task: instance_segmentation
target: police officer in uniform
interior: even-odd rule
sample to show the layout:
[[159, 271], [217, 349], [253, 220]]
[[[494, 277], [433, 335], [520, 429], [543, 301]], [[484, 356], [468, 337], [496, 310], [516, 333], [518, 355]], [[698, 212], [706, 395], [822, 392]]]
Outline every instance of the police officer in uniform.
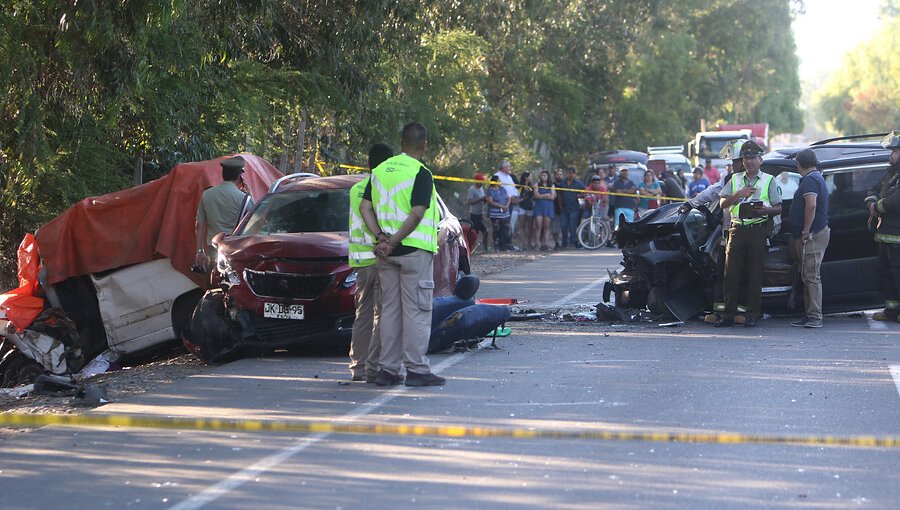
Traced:
[[[696, 196], [687, 201], [683, 207], [684, 212], [702, 205], [713, 212], [719, 209], [720, 193], [724, 186], [730, 185], [731, 179], [735, 172], [743, 172], [743, 167], [740, 150], [744, 142], [743, 138], [727, 142], [720, 152], [720, 159], [732, 159], [731, 172], [726, 174], [717, 182], [712, 183], [704, 190]], [[704, 321], [708, 323], [714, 323], [721, 319], [720, 315], [725, 309], [723, 285], [726, 253], [727, 234], [731, 223], [728, 209], [722, 211], [722, 218], [723, 234], [721, 242], [717, 248], [716, 265], [716, 275], [713, 290], [714, 297], [713, 312], [704, 317]], [[745, 319], [744, 315], [736, 315], [733, 320], [737, 323], [744, 323]], [[739, 311], [746, 311], [739, 306]], [[740, 296], [746, 296], [744, 291]]]
[[375, 383], [380, 386], [392, 386], [404, 381], [400, 373], [402, 363], [406, 368], [405, 385], [410, 386], [430, 386], [443, 385], [446, 380], [432, 373], [426, 353], [430, 338], [433, 291], [433, 257], [436, 252], [439, 216], [432, 174], [421, 162], [427, 146], [427, 131], [421, 123], [410, 123], [403, 128], [401, 136], [401, 154], [388, 159], [373, 170], [360, 207], [360, 211], [366, 224], [375, 235], [378, 274], [382, 290], [380, 330], [382, 348]]
[[[352, 186], [350, 192], [349, 229], [349, 265], [356, 271], [355, 316], [352, 331], [349, 355], [350, 363], [351, 380], [374, 383], [377, 375], [377, 367], [381, 349], [379, 329], [381, 290], [376, 265], [375, 244], [374, 237], [363, 221], [359, 208], [369, 179], [367, 178]], [[385, 144], [375, 144], [370, 150], [368, 160], [370, 170], [394, 155], [393, 150]]]
[[195, 260], [195, 268], [206, 270], [210, 262], [216, 255], [216, 251], [210, 241], [215, 234], [222, 232], [230, 232], [236, 227], [242, 212], [252, 206], [253, 202], [249, 195], [238, 187], [242, 175], [245, 161], [241, 156], [235, 156], [221, 161], [223, 183], [205, 190], [202, 194], [196, 215], [195, 230], [197, 250]]
[[748, 299], [745, 326], [755, 326], [761, 312], [762, 280], [763, 259], [766, 252], [767, 239], [770, 232], [770, 217], [780, 215], [782, 198], [780, 189], [772, 176], [760, 171], [763, 149], [753, 141], [745, 141], [740, 152], [744, 171], [733, 174], [730, 185], [724, 186], [720, 193], [720, 203], [723, 210], [730, 210], [731, 222], [726, 249], [726, 255], [724, 285], [725, 309], [716, 326], [730, 326], [734, 324], [734, 317], [737, 311], [741, 281], [746, 278]]
[[884, 321], [900, 321], [900, 133], [893, 131], [882, 140], [882, 146], [891, 150], [889, 166], [883, 177], [879, 194], [865, 198], [870, 212], [870, 225], [875, 227], [875, 239], [879, 244], [880, 268], [884, 277], [885, 309], [874, 314], [873, 319]]

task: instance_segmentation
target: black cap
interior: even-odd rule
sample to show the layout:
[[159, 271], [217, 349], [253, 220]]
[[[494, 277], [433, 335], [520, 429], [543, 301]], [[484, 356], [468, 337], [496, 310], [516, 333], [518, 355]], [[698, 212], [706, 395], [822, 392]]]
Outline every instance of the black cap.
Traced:
[[740, 157], [752, 157], [764, 155], [764, 151], [759, 144], [752, 140], [747, 140], [742, 146], [740, 152]]
[[244, 166], [245, 160], [240, 156], [237, 156], [221, 160], [222, 174], [223, 180], [228, 181], [234, 181], [240, 178], [240, 177], [244, 172]]
[[595, 175], [591, 177], [591, 181], [598, 180], [602, 180], [602, 179], [599, 175]]
[[235, 156], [235, 157], [224, 159], [220, 163], [223, 168], [236, 169], [240, 169], [242, 172], [245, 162], [244, 158], [240, 156]]

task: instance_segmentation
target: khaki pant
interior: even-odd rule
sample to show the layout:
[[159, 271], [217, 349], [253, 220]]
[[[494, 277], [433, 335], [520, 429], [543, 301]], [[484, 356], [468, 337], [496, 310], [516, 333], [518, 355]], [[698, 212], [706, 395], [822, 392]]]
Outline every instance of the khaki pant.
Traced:
[[380, 330], [382, 349], [378, 368], [395, 375], [399, 374], [402, 362], [408, 371], [426, 375], [431, 372], [428, 359], [425, 355], [429, 344], [431, 327], [432, 304], [434, 284], [433, 277], [433, 254], [423, 250], [417, 250], [407, 255], [384, 257], [379, 257], [376, 266], [378, 270], [382, 293], [382, 301], [380, 321]]
[[754, 320], [759, 319], [761, 312], [762, 280], [763, 261], [766, 251], [766, 224], [757, 224], [750, 226], [732, 226], [729, 235], [726, 248], [726, 257], [724, 277], [724, 293], [725, 309], [722, 316], [727, 319], [732, 319], [737, 312], [741, 286], [742, 281], [746, 281], [747, 299], [747, 311], [746, 318]]
[[799, 239], [793, 239], [793, 247], [794, 257], [798, 262], [800, 269], [801, 280], [804, 286], [804, 300], [807, 317], [822, 320], [822, 288], [820, 276], [820, 269], [825, 252], [830, 240], [830, 229], [826, 227], [817, 233], [812, 234], [806, 243], [802, 243]]
[[374, 377], [378, 370], [378, 363], [381, 351], [380, 331], [379, 331], [381, 292], [377, 267], [371, 266], [356, 268], [357, 275], [356, 292], [354, 297], [356, 314], [353, 325], [349, 355], [350, 359], [349, 368], [352, 376], [369, 375]]

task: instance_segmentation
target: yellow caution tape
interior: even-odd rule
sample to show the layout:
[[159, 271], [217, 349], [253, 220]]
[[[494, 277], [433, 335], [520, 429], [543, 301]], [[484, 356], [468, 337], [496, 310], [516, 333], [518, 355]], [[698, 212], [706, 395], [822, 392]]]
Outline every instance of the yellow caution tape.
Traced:
[[33, 427], [52, 425], [83, 427], [112, 427], [220, 431], [307, 433], [360, 434], [369, 435], [463, 437], [486, 437], [528, 439], [569, 439], [617, 441], [672, 442], [730, 444], [786, 444], [820, 446], [843, 446], [873, 448], [900, 448], [900, 437], [854, 436], [796, 436], [752, 435], [733, 433], [638, 432], [616, 431], [541, 429], [534, 428], [522, 429], [486, 427], [373, 424], [347, 424], [320, 422], [203, 419], [183, 418], [158, 418], [128, 415], [47, 415], [9, 413], [0, 415], [0, 426]]
[[[579, 189], [565, 188], [556, 186], [555, 191], [568, 191], [586, 194], [632, 197], [643, 199], [647, 199], [656, 200], [664, 202], [669, 201], [685, 201], [688, 199], [680, 198], [659, 197], [653, 198], [646, 195], [630, 194], [605, 191], [599, 191], [584, 189]], [[434, 179], [452, 182], [473, 183], [489, 184], [489, 181], [481, 181], [473, 179], [438, 175], [433, 175]], [[512, 184], [518, 188], [529, 187], [537, 187], [533, 183], [531, 186], [519, 184]]]
[[[586, 194], [632, 197], [634, 198], [656, 200], [663, 202], [685, 201], [688, 199], [680, 198], [658, 197], [654, 198], [646, 195], [630, 194], [606, 191], [600, 191], [565, 188], [556, 186], [556, 191], [568, 191]], [[331, 175], [324, 168], [325, 164], [358, 172], [370, 172], [367, 167], [340, 164], [336, 163], [326, 163], [316, 159], [316, 165], [321, 175]], [[481, 181], [470, 178], [463, 178], [451, 176], [433, 175], [434, 179], [452, 182], [489, 184], [489, 181]], [[519, 188], [528, 187], [535, 187], [535, 185], [511, 184]]]

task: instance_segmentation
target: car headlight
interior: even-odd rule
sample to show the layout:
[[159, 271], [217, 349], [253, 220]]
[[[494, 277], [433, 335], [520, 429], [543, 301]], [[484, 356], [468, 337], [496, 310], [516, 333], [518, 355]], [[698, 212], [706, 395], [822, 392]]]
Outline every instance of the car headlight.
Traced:
[[343, 285], [345, 288], [349, 288], [356, 284], [358, 276], [357, 272], [353, 269], [344, 280]]
[[240, 279], [238, 274], [233, 269], [228, 258], [221, 253], [217, 253], [217, 257], [216, 266], [217, 270], [225, 279], [230, 285], [236, 285], [240, 283]]

